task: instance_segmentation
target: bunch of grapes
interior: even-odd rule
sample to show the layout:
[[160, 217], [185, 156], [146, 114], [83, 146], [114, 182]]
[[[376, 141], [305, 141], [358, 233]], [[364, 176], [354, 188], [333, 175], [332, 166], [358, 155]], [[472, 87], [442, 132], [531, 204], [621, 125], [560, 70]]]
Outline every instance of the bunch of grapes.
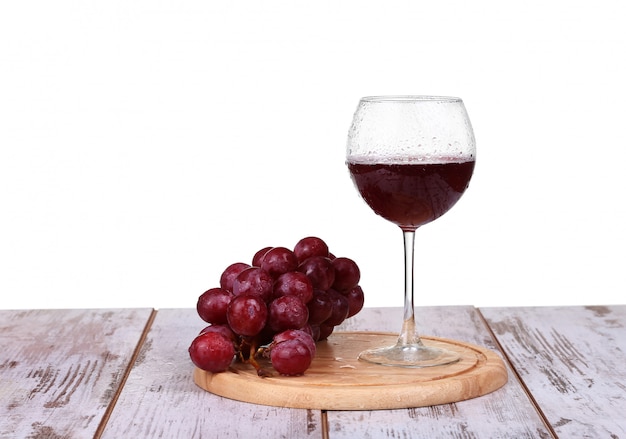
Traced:
[[266, 247], [255, 253], [250, 264], [242, 262], [232, 263], [221, 274], [219, 287], [209, 289], [200, 296], [197, 303], [197, 311], [202, 320], [210, 324], [190, 343], [189, 352], [192, 362], [199, 368], [215, 373], [225, 371], [234, 359], [251, 364], [260, 376], [272, 375], [258, 363], [260, 358], [268, 359], [275, 370], [282, 375], [302, 375], [309, 367], [316, 352], [316, 342], [327, 339], [337, 325], [361, 311], [364, 303], [363, 289], [359, 286], [360, 270], [356, 263], [347, 257], [335, 257], [323, 240], [317, 237], [306, 237], [297, 242], [293, 250], [283, 247]]

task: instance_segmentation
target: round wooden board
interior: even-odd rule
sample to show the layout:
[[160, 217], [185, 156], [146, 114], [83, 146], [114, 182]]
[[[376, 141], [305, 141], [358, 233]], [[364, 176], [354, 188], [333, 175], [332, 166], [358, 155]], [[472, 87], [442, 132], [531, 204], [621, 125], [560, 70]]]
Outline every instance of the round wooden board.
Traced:
[[[456, 402], [484, 395], [500, 388], [507, 382], [507, 371], [501, 358], [489, 349], [454, 340], [431, 337], [422, 337], [423, 344], [445, 348], [461, 353], [461, 361], [450, 365], [422, 368], [402, 368], [376, 365], [358, 360], [357, 356], [364, 349], [395, 344], [398, 334], [375, 332], [335, 332], [326, 341], [317, 343], [317, 351], [312, 365], [302, 376], [290, 377], [277, 375], [261, 379], [251, 365], [235, 362], [228, 371], [214, 374], [195, 368], [193, 378], [198, 386], [217, 395], [240, 401], [273, 406], [296, 408], [330, 410], [368, 410], [419, 407]], [[269, 364], [263, 363], [268, 369], [273, 370]]]

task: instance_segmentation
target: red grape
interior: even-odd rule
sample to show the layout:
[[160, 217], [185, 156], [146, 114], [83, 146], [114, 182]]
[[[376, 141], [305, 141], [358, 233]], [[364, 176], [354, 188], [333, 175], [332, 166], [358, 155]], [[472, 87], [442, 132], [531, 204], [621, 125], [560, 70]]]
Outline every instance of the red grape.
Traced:
[[[314, 334], [313, 332], [313, 328], [307, 321], [307, 324], [298, 330], [304, 332], [313, 338]], [[293, 330], [289, 330], [287, 331], [291, 331]]]
[[298, 267], [298, 271], [303, 273], [310, 279], [313, 286], [315, 288], [323, 290], [328, 290], [333, 285], [335, 278], [335, 269], [333, 263], [328, 257], [320, 256], [312, 256], [301, 263]]
[[296, 296], [282, 296], [271, 302], [268, 308], [269, 314], [268, 324], [273, 331], [278, 332], [284, 331], [290, 329], [299, 329], [306, 325], [309, 315], [306, 305]]
[[194, 364], [201, 369], [215, 373], [225, 371], [231, 363], [235, 355], [235, 349], [232, 341], [224, 335], [217, 332], [206, 332], [196, 337], [192, 342], [188, 350], [191, 359]]
[[233, 296], [231, 292], [222, 288], [213, 288], [204, 292], [198, 299], [196, 308], [201, 319], [209, 323], [216, 324], [227, 323], [226, 312], [229, 304]]
[[331, 335], [334, 330], [334, 326], [323, 323], [319, 326], [319, 332], [318, 341], [323, 341], [325, 340]]
[[258, 267], [260, 267], [264, 256], [272, 247], [265, 247], [258, 251], [257, 251], [253, 257], [252, 261], [252, 265]]
[[318, 325], [308, 325], [309, 330], [312, 337], [315, 342], [319, 341], [320, 335], [320, 326]]
[[221, 334], [225, 336], [232, 341], [235, 342], [237, 338], [234, 332], [230, 328], [227, 324], [214, 324], [204, 328], [199, 334], [200, 335], [210, 332], [216, 332]]
[[316, 346], [314, 341], [311, 335], [303, 330], [291, 329], [290, 330], [286, 330], [275, 335], [273, 339], [274, 343], [279, 343], [287, 340], [296, 339], [303, 341], [309, 349], [314, 356], [316, 352]]
[[297, 339], [290, 339], [273, 345], [270, 352], [270, 359], [272, 364], [276, 371], [283, 375], [301, 375], [310, 367], [313, 357], [313, 355], [305, 342]]
[[267, 271], [271, 276], [275, 278], [284, 273], [297, 270], [298, 262], [296, 255], [290, 250], [284, 247], [274, 247], [264, 254], [261, 264], [261, 268]]
[[319, 325], [331, 316], [333, 305], [327, 292], [322, 290], [314, 290], [313, 298], [307, 303], [308, 311], [309, 309], [309, 323], [312, 325]]
[[269, 273], [258, 267], [250, 267], [240, 273], [235, 280], [233, 284], [233, 293], [235, 296], [244, 295], [255, 295], [261, 297], [266, 302], [270, 301], [272, 297], [273, 287], [273, 280]]
[[238, 262], [228, 266], [223, 272], [220, 278], [220, 287], [227, 290], [232, 292], [233, 288], [233, 283], [236, 277], [244, 270], [250, 267], [250, 265], [242, 262]]
[[268, 312], [266, 304], [259, 296], [249, 295], [242, 295], [234, 297], [229, 305], [227, 312], [228, 323], [231, 328], [236, 334], [244, 336], [254, 336], [260, 333], [266, 323]]
[[364, 295], [363, 291], [361, 287], [357, 285], [357, 286], [348, 292], [344, 294], [348, 301], [349, 305], [349, 310], [347, 318], [349, 318], [355, 315], [360, 312], [364, 305]]
[[349, 310], [349, 305], [348, 300], [345, 296], [334, 290], [330, 289], [327, 293], [329, 294], [332, 305], [332, 312], [330, 317], [326, 321], [322, 322], [327, 325], [336, 326], [342, 323], [347, 317]]
[[290, 296], [296, 296], [301, 299], [304, 304], [308, 303], [313, 296], [313, 286], [310, 280], [304, 273], [293, 271], [282, 274], [279, 276], [273, 286], [273, 297]]
[[302, 262], [311, 257], [315, 256], [328, 257], [329, 251], [328, 245], [321, 239], [317, 237], [305, 237], [296, 244], [294, 248], [294, 252], [299, 262]]
[[338, 291], [342, 292], [350, 290], [359, 284], [360, 276], [360, 271], [358, 265], [351, 259], [344, 257], [338, 257], [331, 261], [335, 269], [335, 279], [332, 288]]

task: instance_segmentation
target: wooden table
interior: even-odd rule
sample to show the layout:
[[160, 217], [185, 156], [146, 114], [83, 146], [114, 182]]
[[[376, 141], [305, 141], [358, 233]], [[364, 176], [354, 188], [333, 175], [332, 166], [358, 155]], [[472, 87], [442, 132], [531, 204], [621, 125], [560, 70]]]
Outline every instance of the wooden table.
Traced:
[[[453, 404], [397, 410], [361, 411], [326, 411], [269, 407], [229, 400], [201, 390], [192, 381], [193, 366], [186, 351], [192, 339], [204, 325], [192, 309], [0, 310], [0, 438], [81, 438], [347, 438], [626, 438], [626, 305], [613, 306], [567, 307], [476, 308], [470, 306], [418, 308], [417, 318], [422, 334], [456, 339], [486, 347], [502, 355], [508, 367], [509, 381], [504, 387], [485, 396]], [[367, 308], [344, 324], [343, 330], [396, 331], [402, 310], [394, 308]]]

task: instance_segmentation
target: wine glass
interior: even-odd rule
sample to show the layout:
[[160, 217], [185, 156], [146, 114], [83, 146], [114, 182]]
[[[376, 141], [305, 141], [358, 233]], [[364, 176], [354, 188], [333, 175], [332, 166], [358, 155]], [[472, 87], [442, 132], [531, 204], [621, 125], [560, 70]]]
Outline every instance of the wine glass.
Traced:
[[414, 314], [413, 275], [414, 237], [417, 228], [436, 219], [445, 213], [456, 203], [467, 188], [473, 172], [476, 154], [474, 134], [463, 101], [454, 97], [424, 96], [376, 96], [362, 98], [358, 104], [348, 136], [346, 161], [352, 180], [362, 197], [374, 212], [401, 228], [404, 239], [405, 271], [404, 320], [396, 345], [366, 350], [360, 354], [359, 359], [382, 365], [406, 367], [423, 367], [449, 364], [460, 360], [457, 353], [424, 344], [416, 331]]

